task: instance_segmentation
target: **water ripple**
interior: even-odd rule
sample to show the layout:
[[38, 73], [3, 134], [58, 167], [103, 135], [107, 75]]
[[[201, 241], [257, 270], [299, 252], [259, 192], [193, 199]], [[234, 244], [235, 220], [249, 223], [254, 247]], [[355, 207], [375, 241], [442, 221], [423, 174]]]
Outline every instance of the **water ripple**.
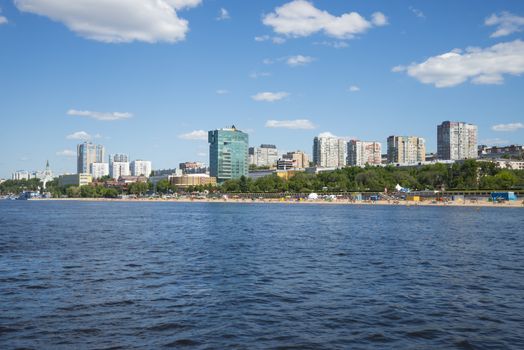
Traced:
[[442, 349], [524, 349], [524, 217], [518, 209], [496, 209], [473, 211], [466, 208], [308, 206], [156, 203], [25, 202], [9, 201], [0, 203], [0, 344], [0, 349], [139, 349], [178, 348], [201, 349]]

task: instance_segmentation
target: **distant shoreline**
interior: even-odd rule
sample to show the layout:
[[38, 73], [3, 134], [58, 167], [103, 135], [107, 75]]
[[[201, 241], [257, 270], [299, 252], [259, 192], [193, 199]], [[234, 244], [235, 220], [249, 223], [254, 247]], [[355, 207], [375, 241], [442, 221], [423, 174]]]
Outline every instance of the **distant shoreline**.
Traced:
[[34, 198], [29, 201], [72, 201], [95, 202], [138, 202], [142, 203], [146, 202], [153, 203], [163, 202], [170, 203], [210, 203], [255, 204], [287, 204], [291, 205], [295, 204], [302, 205], [346, 205], [369, 206], [399, 206], [420, 207], [424, 206], [441, 207], [466, 207], [499, 208], [524, 208], [524, 205], [521, 200], [511, 202], [497, 203], [482, 201], [473, 202], [468, 200], [464, 201], [437, 202], [423, 201], [418, 202], [414, 201], [389, 201], [385, 200], [371, 201], [358, 201], [336, 200], [331, 201], [321, 200], [303, 200], [299, 201], [293, 200], [265, 199], [264, 200], [258, 199], [254, 200], [242, 199], [182, 199], [141, 199], [137, 198], [129, 199], [91, 198]]

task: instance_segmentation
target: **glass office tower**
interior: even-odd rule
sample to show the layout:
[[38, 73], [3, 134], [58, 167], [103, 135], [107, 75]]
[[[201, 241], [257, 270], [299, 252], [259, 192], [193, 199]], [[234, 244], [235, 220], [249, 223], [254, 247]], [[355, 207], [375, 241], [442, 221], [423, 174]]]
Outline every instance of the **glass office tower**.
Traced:
[[248, 134], [236, 129], [234, 125], [230, 128], [227, 128], [209, 131], [208, 136], [208, 141], [210, 145], [209, 155], [210, 157], [210, 176], [216, 177], [219, 183], [232, 179], [237, 179], [243, 176], [247, 176], [249, 168], [248, 157], [248, 144], [249, 146]]

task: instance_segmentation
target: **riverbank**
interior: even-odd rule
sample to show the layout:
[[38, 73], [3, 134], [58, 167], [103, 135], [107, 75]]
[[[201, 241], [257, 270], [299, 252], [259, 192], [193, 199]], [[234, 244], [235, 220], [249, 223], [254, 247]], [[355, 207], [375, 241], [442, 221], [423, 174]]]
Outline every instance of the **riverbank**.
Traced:
[[170, 202], [174, 203], [178, 202], [183, 203], [221, 203], [244, 204], [277, 204], [320, 205], [353, 205], [378, 206], [425, 206], [448, 207], [461, 207], [504, 208], [524, 208], [522, 201], [509, 201], [500, 203], [496, 203], [485, 201], [477, 201], [465, 200], [444, 202], [430, 201], [398, 201], [388, 200], [366, 201], [330, 200], [299, 200], [301, 201], [286, 199], [234, 199], [230, 198], [226, 199], [218, 199], [186, 198], [177, 199], [171, 198], [167, 199], [157, 198], [137, 198], [119, 199], [97, 198], [47, 198], [35, 199], [31, 201], [75, 201], [98, 202]]

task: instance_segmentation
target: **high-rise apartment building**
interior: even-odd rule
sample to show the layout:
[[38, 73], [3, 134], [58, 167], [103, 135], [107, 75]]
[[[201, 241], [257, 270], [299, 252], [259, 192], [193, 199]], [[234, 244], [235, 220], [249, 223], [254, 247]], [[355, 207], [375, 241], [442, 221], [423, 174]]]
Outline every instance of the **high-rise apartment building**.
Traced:
[[426, 152], [425, 141], [423, 138], [412, 136], [390, 136], [387, 140], [387, 159], [388, 163], [412, 164], [416, 164], [420, 162], [424, 162], [426, 159]]
[[298, 169], [302, 169], [308, 167], [309, 167], [309, 156], [305, 153], [301, 151], [293, 151], [285, 154], [281, 157], [285, 160], [292, 160], [293, 162], [293, 167]]
[[452, 160], [473, 159], [477, 159], [477, 145], [478, 129], [476, 125], [460, 122], [446, 121], [437, 126], [437, 150], [439, 159], [444, 160]]
[[248, 164], [251, 165], [255, 165], [256, 167], [256, 160], [255, 151], [255, 147], [249, 147], [248, 150]]
[[347, 164], [353, 166], [376, 165], [380, 165], [382, 160], [381, 151], [381, 143], [374, 141], [368, 141], [350, 140], [347, 145]]
[[110, 154], [109, 157], [109, 165], [112, 166], [110, 165], [114, 162], [129, 162], [129, 158], [127, 154]]
[[31, 177], [29, 171], [23, 170], [19, 170], [12, 173], [12, 180], [29, 180]]
[[78, 145], [77, 148], [77, 173], [85, 173], [90, 174], [90, 163], [102, 163], [104, 156], [104, 146], [100, 145], [93, 144], [89, 142], [85, 142]]
[[90, 168], [90, 175], [91, 173], [93, 179], [99, 179], [105, 176], [109, 176], [109, 164], [107, 163], [91, 163]]
[[109, 168], [111, 178], [117, 180], [122, 176], [130, 176], [130, 166], [129, 162], [112, 162]]
[[220, 129], [209, 131], [208, 136], [208, 141], [210, 145], [209, 158], [210, 156], [210, 176], [216, 177], [218, 182], [223, 182], [227, 180], [240, 178], [242, 176], [247, 176], [249, 168], [248, 159], [248, 151], [249, 139], [248, 134], [241, 131], [232, 126], [231, 128]]
[[139, 160], [135, 160], [130, 163], [130, 167], [131, 175], [134, 176], [144, 176], [149, 177], [151, 173], [152, 169], [152, 166], [151, 161]]
[[255, 161], [255, 165], [260, 167], [265, 166], [270, 167], [275, 165], [278, 159], [278, 151], [276, 145], [267, 144], [263, 144], [255, 149], [254, 155]]
[[313, 151], [313, 161], [316, 166], [323, 167], [342, 167], [346, 165], [346, 146], [347, 142], [344, 140], [336, 137], [328, 136], [318, 136], [314, 138]]

